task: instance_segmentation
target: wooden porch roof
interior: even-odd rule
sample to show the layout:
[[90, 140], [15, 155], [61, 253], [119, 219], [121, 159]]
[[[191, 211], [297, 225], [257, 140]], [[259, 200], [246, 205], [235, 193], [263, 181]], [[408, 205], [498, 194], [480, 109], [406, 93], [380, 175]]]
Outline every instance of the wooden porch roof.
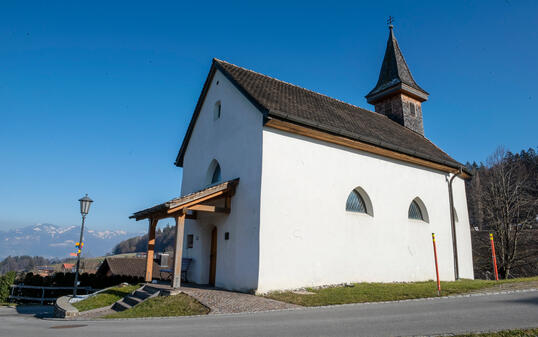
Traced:
[[236, 187], [239, 182], [239, 178], [234, 179], [214, 185], [193, 193], [188, 194], [140, 211], [133, 214], [128, 218], [139, 220], [148, 218], [159, 219], [171, 217], [176, 213], [187, 209], [203, 202], [222, 198], [233, 195]]

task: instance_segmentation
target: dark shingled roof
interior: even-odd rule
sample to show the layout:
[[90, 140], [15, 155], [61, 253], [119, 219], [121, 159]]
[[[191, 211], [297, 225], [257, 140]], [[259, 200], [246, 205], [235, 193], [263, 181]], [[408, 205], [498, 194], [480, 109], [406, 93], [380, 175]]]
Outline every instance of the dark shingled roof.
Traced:
[[212, 78], [217, 68], [264, 114], [265, 119], [275, 118], [306, 126], [333, 134], [360, 141], [458, 169], [461, 165], [423, 136], [391, 120], [385, 116], [291, 84], [267, 76], [214, 58], [212, 66], [177, 158], [175, 164], [181, 167], [188, 142]]
[[377, 84], [366, 96], [368, 99], [384, 92], [388, 91], [394, 87], [404, 84], [422, 93], [427, 98], [428, 93], [417, 84], [414, 79], [403, 56], [393, 32], [393, 27], [390, 25], [390, 31], [386, 49], [382, 65]]
[[[100, 267], [97, 272], [99, 274], [106, 275], [109, 269], [112, 275], [123, 276], [128, 276], [145, 278], [146, 261], [146, 257], [107, 257]], [[160, 266], [153, 260], [153, 274], [154, 278], [159, 278], [160, 274]]]

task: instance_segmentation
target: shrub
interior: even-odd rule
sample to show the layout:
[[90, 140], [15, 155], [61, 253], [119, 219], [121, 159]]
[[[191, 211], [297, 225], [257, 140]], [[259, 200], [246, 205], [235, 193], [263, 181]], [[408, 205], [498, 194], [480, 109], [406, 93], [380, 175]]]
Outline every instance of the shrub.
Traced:
[[16, 275], [15, 272], [9, 272], [4, 275], [0, 277], [0, 302], [7, 302], [8, 298], [10, 294], [10, 286], [14, 283]]

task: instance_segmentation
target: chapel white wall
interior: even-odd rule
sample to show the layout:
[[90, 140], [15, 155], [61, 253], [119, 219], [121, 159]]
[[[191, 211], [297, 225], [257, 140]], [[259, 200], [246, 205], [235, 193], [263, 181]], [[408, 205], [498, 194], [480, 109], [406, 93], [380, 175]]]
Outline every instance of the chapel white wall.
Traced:
[[[263, 151], [260, 226], [260, 265], [258, 292], [361, 281], [374, 282], [417, 281], [435, 279], [435, 274], [431, 234], [436, 233], [441, 280], [454, 280], [454, 274], [447, 177], [444, 173], [367, 153], [342, 147], [268, 128], [263, 129]], [[473, 278], [472, 256], [468, 217], [463, 180], [456, 178], [454, 185], [455, 208], [458, 214], [457, 230], [460, 277]], [[367, 192], [373, 206], [374, 216], [345, 212], [345, 206], [348, 195], [358, 185]], [[408, 209], [411, 202], [417, 195], [425, 203], [429, 216], [429, 223], [408, 219]]]
[[[262, 115], [233, 85], [220, 71], [216, 71], [208, 91], [185, 154], [184, 161], [181, 194], [185, 195], [207, 187], [207, 170], [212, 160], [216, 159], [221, 167], [222, 181], [240, 178], [231, 206], [231, 213], [227, 215], [209, 215], [199, 211], [197, 220], [186, 220], [184, 236], [194, 234], [194, 248], [187, 249], [185, 239], [183, 256], [193, 258], [188, 277], [192, 282], [204, 284], [209, 282], [209, 260], [212, 225], [218, 226], [216, 286], [234, 290], [247, 291], [257, 288], [258, 274], [259, 214], [262, 143]], [[214, 120], [213, 110], [215, 103], [221, 101], [221, 119]], [[224, 240], [224, 232], [230, 232], [230, 240]]]

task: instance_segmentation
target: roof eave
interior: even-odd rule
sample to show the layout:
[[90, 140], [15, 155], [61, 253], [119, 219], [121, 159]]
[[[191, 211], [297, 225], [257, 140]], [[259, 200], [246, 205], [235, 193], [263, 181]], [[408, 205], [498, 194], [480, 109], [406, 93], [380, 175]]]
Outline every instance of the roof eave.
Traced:
[[428, 92], [414, 88], [404, 83], [400, 82], [400, 83], [385, 89], [376, 92], [375, 89], [365, 96], [369, 104], [374, 104], [387, 97], [401, 93], [411, 97], [418, 100], [418, 101], [423, 102], [427, 100], [429, 96]]
[[452, 162], [434, 158], [424, 154], [413, 151], [410, 151], [401, 147], [395, 146], [391, 144], [377, 140], [372, 139], [368, 137], [360, 136], [339, 130], [336, 130], [324, 125], [317, 124], [305, 119], [300, 119], [294, 116], [276, 111], [271, 111], [269, 116], [277, 119], [284, 120], [311, 128], [317, 129], [317, 130], [331, 134], [345, 137], [352, 140], [355, 140], [366, 143], [393, 151], [429, 161], [431, 162], [448, 166], [457, 170], [461, 168], [467, 173], [469, 173], [463, 164], [456, 161]]

